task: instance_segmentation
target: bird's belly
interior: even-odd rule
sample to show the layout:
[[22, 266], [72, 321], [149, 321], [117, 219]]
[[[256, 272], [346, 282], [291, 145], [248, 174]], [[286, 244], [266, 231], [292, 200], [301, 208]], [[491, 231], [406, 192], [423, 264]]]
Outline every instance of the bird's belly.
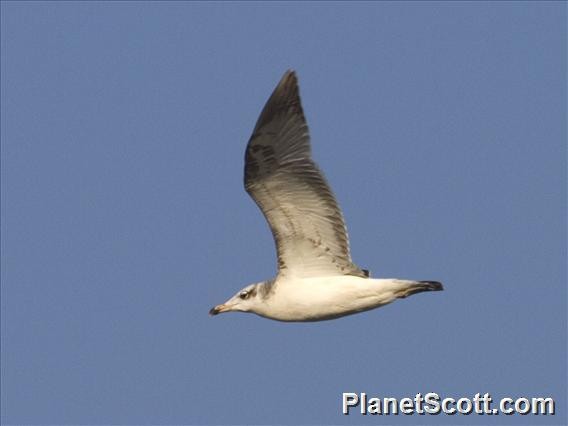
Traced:
[[392, 302], [395, 298], [389, 287], [382, 284], [381, 280], [371, 279], [348, 276], [334, 277], [310, 278], [286, 283], [279, 286], [271, 306], [270, 313], [263, 316], [282, 321], [318, 321], [332, 319], [376, 308]]

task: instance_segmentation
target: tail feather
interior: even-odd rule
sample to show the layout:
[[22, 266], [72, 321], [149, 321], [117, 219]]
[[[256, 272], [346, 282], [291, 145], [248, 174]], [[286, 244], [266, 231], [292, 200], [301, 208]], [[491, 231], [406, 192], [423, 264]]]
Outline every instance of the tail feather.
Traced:
[[401, 298], [405, 298], [412, 295], [422, 292], [429, 291], [440, 291], [444, 290], [442, 283], [437, 281], [417, 281], [416, 284], [409, 288], [408, 288], [397, 297]]
[[419, 283], [420, 285], [424, 285], [426, 288], [425, 292], [426, 291], [440, 291], [444, 290], [443, 284], [441, 282], [435, 281], [420, 281]]

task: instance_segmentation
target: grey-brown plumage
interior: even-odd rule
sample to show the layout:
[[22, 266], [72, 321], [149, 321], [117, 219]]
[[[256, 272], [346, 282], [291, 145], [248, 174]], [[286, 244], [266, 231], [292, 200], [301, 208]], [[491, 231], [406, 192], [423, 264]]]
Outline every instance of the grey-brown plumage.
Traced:
[[297, 78], [294, 71], [287, 71], [273, 92], [260, 115], [246, 149], [245, 162], [245, 188], [260, 208], [268, 222], [275, 240], [277, 250], [279, 274], [292, 273], [298, 277], [348, 275], [363, 277], [369, 276], [353, 263], [350, 256], [348, 236], [342, 213], [334, 196], [323, 175], [311, 157], [309, 133], [300, 100]]

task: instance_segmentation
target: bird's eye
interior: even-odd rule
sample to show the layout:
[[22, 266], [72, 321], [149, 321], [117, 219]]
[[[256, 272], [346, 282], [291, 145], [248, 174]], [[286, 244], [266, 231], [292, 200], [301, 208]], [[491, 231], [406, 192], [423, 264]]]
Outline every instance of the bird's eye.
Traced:
[[240, 293], [239, 297], [244, 300], [245, 300], [249, 297], [249, 293], [248, 291], [244, 291]]

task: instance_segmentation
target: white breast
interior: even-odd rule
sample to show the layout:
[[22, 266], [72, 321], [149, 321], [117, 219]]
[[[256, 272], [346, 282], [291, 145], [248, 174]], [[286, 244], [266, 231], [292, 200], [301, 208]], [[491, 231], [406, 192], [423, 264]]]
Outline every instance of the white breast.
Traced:
[[315, 321], [331, 319], [372, 309], [389, 303], [396, 299], [396, 292], [401, 288], [402, 282], [399, 280], [362, 278], [353, 276], [335, 276], [331, 277], [304, 278], [300, 279], [286, 278], [285, 282], [279, 281], [275, 283], [274, 292], [267, 301], [265, 306], [256, 313], [260, 315], [282, 321]]

